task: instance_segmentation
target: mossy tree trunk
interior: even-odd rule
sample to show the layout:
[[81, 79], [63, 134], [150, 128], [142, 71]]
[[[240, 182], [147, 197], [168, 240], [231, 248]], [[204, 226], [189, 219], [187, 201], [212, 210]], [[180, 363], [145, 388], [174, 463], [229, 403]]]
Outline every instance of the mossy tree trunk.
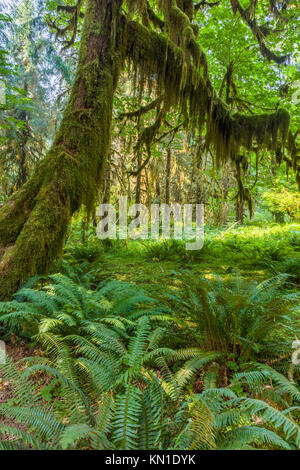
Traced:
[[105, 175], [104, 184], [104, 191], [102, 203], [104, 204], [108, 204], [110, 203], [111, 191], [111, 161], [112, 159], [111, 154], [109, 154], [107, 160]]
[[72, 215], [84, 203], [91, 208], [99, 181], [104, 168], [109, 149], [114, 91], [118, 82], [119, 60], [117, 54], [116, 34], [121, 0], [88, 0], [82, 34], [77, 73], [69, 101], [59, 130], [52, 147], [31, 178], [0, 210], [0, 299], [8, 299], [23, 282], [33, 275], [47, 272], [53, 260], [61, 251], [69, 222]]

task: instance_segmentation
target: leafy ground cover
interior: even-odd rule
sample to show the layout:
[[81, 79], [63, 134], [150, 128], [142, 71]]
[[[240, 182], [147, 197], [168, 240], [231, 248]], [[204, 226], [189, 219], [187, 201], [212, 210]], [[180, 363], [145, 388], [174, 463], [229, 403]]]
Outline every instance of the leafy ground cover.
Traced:
[[293, 224], [261, 228], [252, 226], [229, 230], [208, 232], [203, 251], [196, 254], [185, 252], [183, 243], [172, 240], [157, 242], [119, 241], [101, 242], [90, 234], [84, 244], [79, 243], [80, 234], [75, 223], [63, 256], [56, 267], [56, 274], [32, 279], [15, 294], [13, 301], [0, 303], [1, 327], [10, 343], [7, 363], [1, 366], [0, 412], [1, 428], [0, 448], [79, 449], [295, 449], [300, 447], [299, 413], [300, 409], [299, 366], [291, 364], [292, 344], [299, 331], [299, 298], [297, 293], [299, 244], [299, 225]]

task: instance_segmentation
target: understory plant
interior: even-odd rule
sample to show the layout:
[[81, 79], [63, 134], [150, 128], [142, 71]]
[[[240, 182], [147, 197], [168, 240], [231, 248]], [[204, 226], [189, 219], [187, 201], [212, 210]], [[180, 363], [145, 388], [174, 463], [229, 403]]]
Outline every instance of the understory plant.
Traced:
[[283, 274], [259, 283], [255, 281], [247, 282], [237, 275], [227, 281], [215, 275], [210, 278], [195, 279], [190, 276], [183, 276], [183, 286], [181, 294], [171, 294], [169, 298], [177, 312], [178, 332], [184, 331], [188, 347], [181, 348], [169, 357], [170, 364], [185, 360], [184, 366], [179, 368], [176, 374], [176, 378], [181, 387], [201, 372], [204, 381], [213, 375], [218, 385], [223, 386], [227, 384], [233, 373], [238, 371], [243, 364], [250, 362], [274, 363], [278, 369], [286, 370], [291, 357], [293, 340], [299, 331], [297, 305], [299, 298], [298, 293], [283, 293], [282, 288], [288, 276]]
[[[282, 291], [288, 275], [280, 275], [263, 282], [246, 282], [238, 275], [228, 280], [215, 277], [197, 279], [184, 275], [181, 281], [182, 289], [167, 295], [163, 302], [147, 294], [139, 287], [125, 282], [109, 281], [91, 287], [60, 274], [44, 278], [36, 278], [19, 290], [12, 301], [0, 303], [2, 325], [10, 332], [17, 330], [32, 337], [41, 348], [41, 355], [24, 359], [16, 365], [10, 361], [0, 367], [0, 376], [11, 387], [12, 397], [0, 406], [0, 449], [113, 449], [122, 450], [179, 449], [183, 450], [244, 449], [300, 449], [299, 414], [300, 410], [299, 369], [297, 365], [289, 372], [292, 340], [297, 332], [297, 293]], [[180, 341], [183, 347], [176, 347]]]
[[20, 334], [33, 335], [50, 332], [63, 336], [82, 331], [88, 327], [103, 325], [113, 325], [118, 329], [125, 329], [125, 324], [142, 316], [151, 316], [158, 319], [168, 318], [169, 310], [156, 299], [150, 296], [141, 288], [129, 283], [114, 280], [101, 283], [92, 289], [81, 283], [76, 282], [71, 278], [61, 274], [54, 274], [45, 279], [41, 278], [33, 278], [14, 295], [14, 299], [9, 302], [0, 302], [0, 321], [5, 327], [8, 332], [16, 331]]
[[[296, 449], [300, 447], [300, 429], [295, 419], [300, 409], [298, 405], [300, 392], [296, 386], [287, 383], [286, 379], [279, 373], [272, 378], [279, 388], [275, 388], [273, 400], [264, 401], [258, 398], [239, 396], [234, 389], [246, 383], [249, 391], [262, 387], [267, 378], [267, 371], [247, 372], [236, 376], [233, 384], [227, 387], [217, 388], [213, 382], [207, 383], [201, 393], [188, 396], [178, 395], [172, 373], [167, 374], [165, 370], [158, 371], [155, 366], [171, 351], [158, 346], [161, 331], [151, 328], [150, 319], [142, 316], [138, 321], [127, 346], [125, 341], [112, 336], [113, 340], [95, 332], [95, 339], [73, 338], [76, 348], [72, 350], [63, 337], [51, 350], [49, 358], [27, 358], [17, 365], [9, 361], [0, 368], [1, 375], [12, 385], [13, 398], [0, 406], [0, 420], [7, 418], [15, 424], [1, 423], [0, 432], [0, 449], [35, 449], [39, 450], [70, 449], [118, 449], [122, 450], [179, 449], [195, 450], [260, 448], [267, 449]], [[60, 388], [59, 407], [55, 398], [51, 403], [45, 403], [39, 388], [40, 377], [54, 377]]]

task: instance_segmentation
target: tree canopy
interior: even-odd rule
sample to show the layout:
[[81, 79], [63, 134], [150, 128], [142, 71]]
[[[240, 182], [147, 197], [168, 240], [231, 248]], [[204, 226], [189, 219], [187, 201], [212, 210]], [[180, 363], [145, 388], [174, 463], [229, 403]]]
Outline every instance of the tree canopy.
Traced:
[[217, 168], [230, 162], [234, 165], [237, 184], [236, 198], [242, 203], [246, 200], [252, 212], [251, 188], [245, 184], [244, 174], [255, 157], [256, 172], [265, 159], [270, 157], [279, 164], [285, 162], [287, 169], [292, 168], [300, 184], [297, 139], [297, 92], [295, 88], [298, 60], [296, 3], [292, 1], [279, 3], [253, 0], [241, 3], [237, 0], [196, 3], [190, 0], [162, 0], [156, 1], [134, 0], [79, 0], [75, 3], [48, 1], [45, 19], [63, 45], [62, 55], [67, 48], [79, 48], [77, 70], [62, 121], [51, 148], [27, 183], [0, 209], [1, 294], [11, 294], [28, 276], [47, 270], [61, 249], [71, 216], [84, 203], [91, 212], [102, 179], [110, 147], [114, 108], [120, 86], [124, 80], [131, 81], [134, 91], [132, 95], [136, 108], [132, 111], [124, 110], [119, 119], [139, 119], [149, 113], [149, 117], [140, 128], [135, 150], [140, 159], [135, 174], [139, 173], [150, 162], [152, 146], [163, 133], [174, 133], [182, 129], [189, 133], [198, 145], [197, 158], [201, 160], [202, 152], [209, 152]]

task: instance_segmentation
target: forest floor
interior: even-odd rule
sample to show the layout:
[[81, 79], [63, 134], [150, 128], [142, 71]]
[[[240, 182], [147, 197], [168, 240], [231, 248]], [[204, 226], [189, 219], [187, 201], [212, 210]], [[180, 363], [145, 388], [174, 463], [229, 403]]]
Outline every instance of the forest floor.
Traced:
[[[83, 269], [84, 273], [91, 274], [95, 284], [107, 280], [115, 279], [140, 285], [153, 295], [164, 293], [166, 289], [176, 287], [180, 282], [181, 275], [188, 274], [195, 278], [212, 276], [217, 275], [226, 281], [231, 279], [236, 274], [246, 280], [254, 280], [258, 282], [281, 273], [287, 273], [294, 277], [296, 284], [300, 281], [300, 223], [295, 222], [287, 224], [268, 224], [236, 227], [232, 230], [224, 229], [207, 230], [203, 249], [196, 251], [186, 251], [185, 242], [171, 239], [157, 241], [145, 240], [108, 240], [103, 242], [97, 239], [91, 232], [87, 235], [85, 244], [80, 243], [81, 236], [79, 227], [74, 224], [66, 249], [64, 259], [74, 267], [74, 259], [78, 268]], [[61, 271], [61, 266], [57, 265], [57, 271]]]
[[[10, 343], [11, 344], [7, 344], [6, 349], [7, 356], [15, 363], [16, 363], [26, 357], [33, 356], [33, 349], [23, 340], [17, 339], [17, 340], [13, 337]], [[3, 403], [10, 403], [10, 401], [13, 401], [13, 392], [12, 387], [9, 381], [4, 381], [1, 377], [0, 373], [0, 405]], [[0, 425], [16, 425], [15, 421], [8, 417], [0, 416]], [[24, 429], [24, 426], [18, 426], [19, 429]]]
[[[283, 281], [280, 288], [283, 295], [297, 290], [300, 284], [300, 223], [292, 223], [283, 225], [247, 226], [239, 227], [232, 230], [213, 230], [206, 235], [203, 249], [195, 252], [187, 251], [184, 241], [171, 240], [153, 241], [130, 241], [124, 240], [100, 241], [93, 232], [87, 233], [83, 244], [80, 228], [73, 226], [62, 257], [53, 268], [53, 273], [72, 274], [71, 279], [75, 281], [90, 293], [104, 281], [115, 280], [126, 282], [140, 286], [148, 295], [162, 304], [172, 298], [172, 312], [176, 315], [181, 313], [181, 304], [177, 302], [178, 296], [167, 295], [173, 293], [183, 295], [183, 285], [203, 277], [208, 278], [220, 277], [224, 282], [225, 292], [235, 276], [242, 281], [258, 283], [277, 275], [283, 275]], [[33, 342], [35, 337], [23, 336], [16, 338], [13, 333], [6, 338], [8, 355], [20, 370], [24, 368], [23, 358], [31, 356], [45, 356], [40, 344]], [[51, 403], [59, 409], [61, 404], [59, 397], [52, 395], [51, 378], [43, 373], [38, 373], [34, 378], [34, 383], [42, 397], [41, 403], [46, 407]], [[0, 378], [0, 403], [7, 403], [11, 406], [15, 406], [12, 383]], [[194, 393], [200, 393], [203, 387], [203, 376], [197, 376], [191, 386]], [[174, 347], [181, 347], [181, 342], [187, 341], [182, 331], [179, 339], [173, 337]], [[16, 425], [13, 419], [1, 416], [0, 425]], [[24, 425], [17, 425], [18, 429], [25, 430]]]
[[128, 249], [123, 249], [117, 252], [109, 251], [102, 255], [102, 261], [101, 270], [97, 274], [97, 280], [102, 281], [108, 279], [116, 279], [122, 281], [132, 282], [141, 285], [147, 290], [160, 292], [165, 291], [166, 287], [176, 286], [178, 276], [186, 273], [196, 277], [217, 275], [225, 279], [230, 278], [236, 272], [246, 279], [254, 279], [259, 281], [271, 276], [271, 270], [266, 266], [257, 265], [243, 261], [237, 264], [235, 259], [223, 261], [225, 259], [208, 256], [204, 256], [200, 261], [193, 261], [183, 260], [175, 256], [173, 259], [164, 259], [160, 260], [155, 257], [151, 259], [145, 257], [143, 252], [133, 252], [129, 245]]

